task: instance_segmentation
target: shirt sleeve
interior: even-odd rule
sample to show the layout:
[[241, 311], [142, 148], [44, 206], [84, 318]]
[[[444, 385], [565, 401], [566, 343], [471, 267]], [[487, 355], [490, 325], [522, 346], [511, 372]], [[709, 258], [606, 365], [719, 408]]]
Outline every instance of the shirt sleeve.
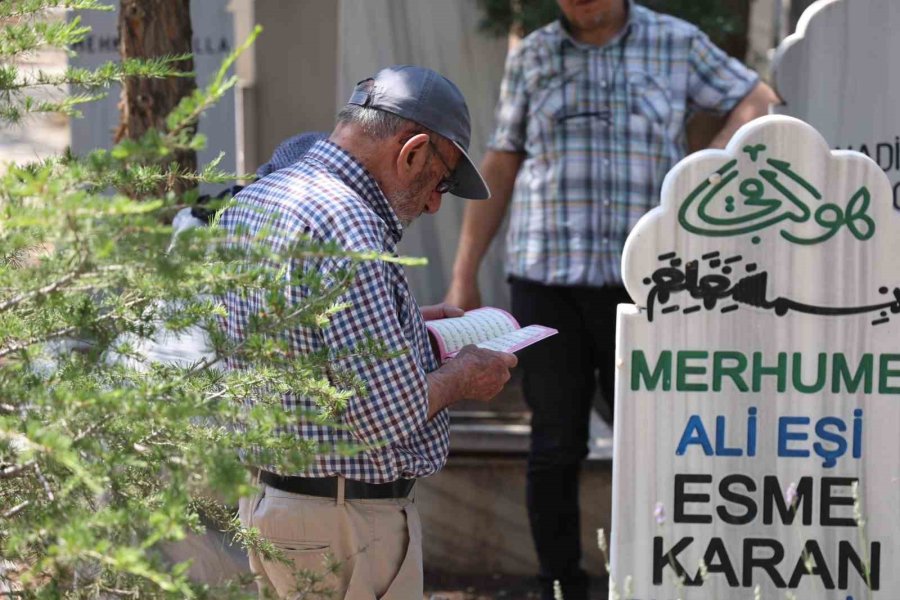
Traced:
[[512, 51], [508, 55], [495, 114], [496, 126], [492, 137], [488, 144], [488, 149], [513, 152], [523, 152], [525, 148], [526, 126], [528, 107], [528, 98], [524, 74], [523, 55], [522, 51]]
[[[428, 411], [428, 389], [425, 369], [417, 363], [403, 331], [395, 305], [395, 292], [391, 287], [389, 265], [382, 261], [365, 261], [357, 264], [354, 283], [337, 302], [348, 306], [332, 316], [329, 323], [322, 331], [326, 345], [333, 354], [352, 350], [372, 339], [381, 341], [387, 351], [400, 355], [387, 360], [367, 358], [353, 355], [333, 361], [336, 368], [353, 373], [366, 385], [366, 395], [354, 395], [349, 400], [341, 421], [359, 441], [366, 444], [391, 444], [402, 443], [426, 424]], [[327, 280], [329, 271], [348, 267], [347, 260], [326, 261], [325, 274]]]
[[698, 31], [692, 41], [689, 60], [688, 99], [691, 110], [706, 110], [721, 113], [728, 113], [755, 87], [759, 80], [759, 76], [736, 59], [727, 55], [724, 51], [714, 45], [704, 33]]

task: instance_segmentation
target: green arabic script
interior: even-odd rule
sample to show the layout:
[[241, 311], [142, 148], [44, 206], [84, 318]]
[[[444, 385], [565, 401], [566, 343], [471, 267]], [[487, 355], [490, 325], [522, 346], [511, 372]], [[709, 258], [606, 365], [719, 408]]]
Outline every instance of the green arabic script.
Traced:
[[[873, 237], [876, 229], [875, 222], [868, 214], [872, 195], [866, 186], [860, 187], [850, 198], [846, 207], [824, 201], [819, 190], [794, 170], [789, 162], [767, 157], [763, 166], [754, 175], [741, 178], [737, 160], [731, 160], [694, 188], [681, 205], [678, 216], [679, 222], [684, 229], [699, 235], [715, 237], [729, 237], [759, 232], [778, 225], [780, 235], [789, 242], [804, 245], [818, 244], [827, 241], [845, 227], [857, 240], [866, 241]], [[802, 224], [813, 222], [822, 230], [807, 238], [790, 232], [790, 223]], [[766, 149], [765, 145], [759, 144], [742, 149], [756, 163]], [[738, 198], [724, 191], [737, 180]], [[758, 243], [760, 238], [754, 237], [753, 242]]]

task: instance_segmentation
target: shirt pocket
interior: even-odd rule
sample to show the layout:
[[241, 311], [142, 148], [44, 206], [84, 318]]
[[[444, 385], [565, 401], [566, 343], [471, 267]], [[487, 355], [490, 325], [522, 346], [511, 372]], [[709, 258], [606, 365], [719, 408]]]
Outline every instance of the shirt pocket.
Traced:
[[[674, 111], [671, 91], [663, 78], [643, 71], [631, 71], [627, 73], [626, 106], [626, 118], [617, 123], [617, 136], [623, 148], [629, 148], [629, 170], [630, 184], [637, 189], [649, 190], [654, 197], [658, 192], [669, 163], [668, 158], [670, 152]], [[648, 199], [641, 195], [642, 200]]]
[[546, 82], [534, 93], [529, 124], [529, 139], [546, 139], [562, 133], [571, 133], [581, 137], [588, 135], [598, 126], [607, 126], [610, 120], [610, 110], [598, 83], [590, 79], [585, 73], [579, 71], [567, 74], [563, 79], [557, 78]]
[[659, 128], [666, 129], [671, 125], [673, 110], [672, 96], [669, 87], [663, 78], [643, 71], [632, 71], [627, 74], [629, 117], [646, 120], [648, 124]]

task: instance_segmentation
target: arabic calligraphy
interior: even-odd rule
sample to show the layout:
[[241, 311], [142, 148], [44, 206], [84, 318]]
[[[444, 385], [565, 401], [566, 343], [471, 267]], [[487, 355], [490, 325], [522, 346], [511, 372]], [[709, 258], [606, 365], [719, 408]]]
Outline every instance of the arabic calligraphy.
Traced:
[[[702, 255], [701, 259], [685, 262], [674, 252], [658, 255], [658, 260], [666, 264], [656, 269], [651, 276], [643, 279], [643, 283], [651, 287], [647, 296], [647, 319], [652, 322], [658, 306], [662, 315], [680, 311], [689, 314], [702, 310], [712, 311], [718, 307], [721, 313], [735, 312], [742, 305], [773, 311], [778, 317], [793, 312], [825, 316], [845, 316], [870, 313], [878, 313], [871, 325], [880, 325], [890, 321], [890, 315], [900, 314], [900, 287], [880, 287], [879, 293], [889, 297], [884, 303], [850, 307], [819, 306], [803, 303], [786, 297], [768, 298], [768, 271], [759, 271], [757, 263], [744, 263], [744, 258], [739, 255], [723, 258], [718, 251]], [[745, 275], [736, 279], [735, 271], [741, 265]], [[674, 304], [676, 298], [684, 298], [684, 304]], [[705, 275], [701, 275], [701, 261]]]
[[[824, 202], [821, 192], [794, 170], [789, 162], [773, 158], [761, 159], [767, 148], [764, 144], [746, 145], [742, 151], [748, 155], [752, 163], [761, 165], [753, 176], [741, 177], [737, 159], [731, 160], [692, 190], [681, 205], [678, 216], [679, 223], [686, 230], [699, 235], [715, 237], [727, 237], [754, 233], [781, 224], [780, 235], [789, 242], [804, 245], [818, 244], [827, 241], [845, 227], [857, 240], [866, 241], [874, 237], [876, 225], [868, 213], [871, 202], [871, 192], [863, 185], [849, 198], [846, 208], [834, 203]], [[820, 231], [811, 236], [796, 235], [787, 228], [791, 223], [798, 224], [814, 223]], [[757, 245], [761, 240], [757, 235], [751, 240]], [[734, 181], [737, 185], [738, 199], [734, 193]]]

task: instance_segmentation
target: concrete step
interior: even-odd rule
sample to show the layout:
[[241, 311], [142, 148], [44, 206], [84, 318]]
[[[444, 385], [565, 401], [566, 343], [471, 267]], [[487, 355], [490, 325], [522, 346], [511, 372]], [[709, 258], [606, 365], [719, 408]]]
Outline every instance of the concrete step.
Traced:
[[[423, 544], [425, 567], [432, 577], [477, 577], [535, 576], [537, 567], [525, 505], [525, 473], [530, 441], [530, 412], [522, 397], [519, 377], [515, 376], [500, 396], [489, 404], [466, 402], [451, 409], [450, 457], [444, 469], [437, 475], [419, 480], [416, 486], [416, 499], [423, 521], [424, 539]], [[604, 559], [597, 546], [597, 530], [603, 527], [608, 537], [611, 518], [612, 464], [612, 428], [593, 410], [591, 414], [589, 456], [582, 472], [580, 493], [583, 554], [583, 567], [594, 577], [605, 577]]]
[[[424, 564], [432, 576], [533, 576], [538, 571], [525, 506], [525, 457], [486, 452], [479, 455], [452, 453], [445, 468], [437, 475], [419, 480], [416, 486], [416, 501], [422, 517]], [[594, 577], [605, 576], [603, 557], [597, 546], [597, 529], [603, 527], [608, 536], [610, 523], [612, 465], [610, 460], [596, 459], [586, 461], [581, 480], [580, 499], [582, 511], [581, 523], [584, 558], [582, 566]]]
[[[451, 411], [451, 452], [456, 455], [468, 455], [485, 453], [524, 456], [528, 454], [530, 439], [530, 414], [526, 411], [515, 412], [503, 411]], [[592, 411], [590, 425], [589, 460], [611, 460], [613, 448], [612, 443], [612, 428]]]

